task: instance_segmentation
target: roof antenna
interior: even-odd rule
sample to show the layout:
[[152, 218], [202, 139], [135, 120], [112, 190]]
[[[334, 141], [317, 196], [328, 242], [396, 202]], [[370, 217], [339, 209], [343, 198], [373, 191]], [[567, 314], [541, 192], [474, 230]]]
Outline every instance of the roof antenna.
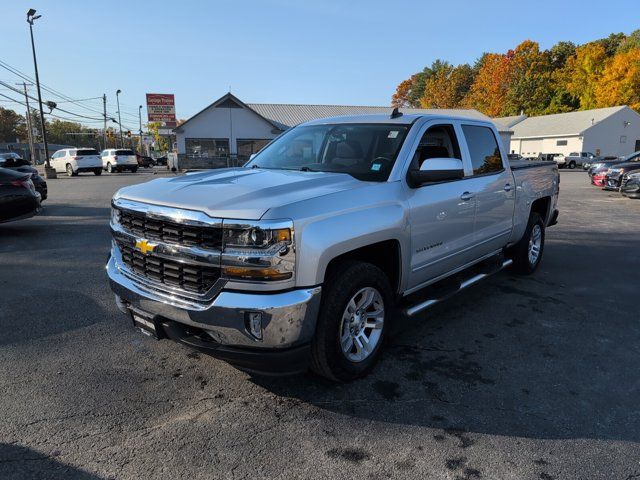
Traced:
[[394, 107], [394, 108], [390, 116], [391, 119], [397, 118], [403, 115], [403, 113], [399, 111], [398, 107]]

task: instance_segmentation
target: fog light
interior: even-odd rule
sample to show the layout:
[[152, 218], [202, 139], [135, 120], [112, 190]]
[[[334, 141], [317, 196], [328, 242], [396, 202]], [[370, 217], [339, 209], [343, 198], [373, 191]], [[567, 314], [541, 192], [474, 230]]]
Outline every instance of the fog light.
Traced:
[[258, 312], [245, 312], [245, 319], [246, 327], [250, 334], [258, 340], [262, 340], [262, 313]]

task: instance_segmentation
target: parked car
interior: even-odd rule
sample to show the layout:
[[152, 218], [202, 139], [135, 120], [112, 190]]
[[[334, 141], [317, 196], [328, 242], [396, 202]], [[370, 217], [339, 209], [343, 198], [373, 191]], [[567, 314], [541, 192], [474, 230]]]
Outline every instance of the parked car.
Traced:
[[28, 161], [19, 156], [17, 153], [12, 152], [8, 153], [0, 153], [0, 167], [5, 168], [24, 173], [32, 174], [30, 178], [34, 185], [36, 190], [41, 196], [42, 201], [46, 199], [48, 195], [48, 189], [46, 181], [39, 173], [37, 169]]
[[156, 165], [161, 166], [167, 166], [168, 159], [166, 155], [158, 157], [154, 157], [154, 162], [155, 160]]
[[623, 162], [610, 167], [606, 175], [603, 189], [616, 191], [620, 189], [624, 174], [625, 175], [640, 169], [640, 154], [634, 154], [625, 158]]
[[604, 162], [607, 162], [614, 161], [618, 160], [618, 157], [614, 156], [606, 156], [602, 157], [596, 157], [585, 162], [582, 164], [583, 169], [589, 172], [593, 166], [598, 165]]
[[553, 161], [556, 156], [560, 155], [561, 154], [553, 153], [540, 153], [538, 156], [538, 160], [543, 161]]
[[599, 161], [593, 162], [587, 170], [588, 176], [592, 176], [597, 173], [601, 173], [603, 170], [605, 171], [612, 166], [620, 163], [624, 163], [625, 160], [622, 160], [616, 157], [617, 158], [603, 160]]
[[109, 173], [127, 171], [134, 173], [138, 171], [138, 161], [135, 153], [129, 149], [105, 149], [101, 153], [102, 168]]
[[138, 165], [141, 167], [146, 168], [150, 168], [156, 165], [155, 161], [151, 158], [152, 157], [140, 155], [136, 153], [136, 157]]
[[443, 290], [432, 287], [445, 279], [459, 291], [511, 264], [516, 273], [532, 274], [541, 262], [546, 227], [557, 222], [558, 168], [551, 162], [508, 161], [493, 122], [440, 114], [405, 115], [391, 114], [325, 118], [294, 127], [259, 152], [247, 165], [162, 179], [120, 189], [113, 198], [111, 221], [113, 240], [107, 272], [118, 305], [140, 329], [155, 337], [169, 337], [215, 355], [245, 370], [289, 373], [304, 371], [310, 363], [312, 369], [333, 380], [348, 381], [366, 374], [378, 358], [395, 304], [411, 317], [443, 299]]
[[640, 172], [638, 173], [625, 174], [626, 178], [623, 180], [620, 191], [624, 195], [630, 198], [640, 198]]
[[559, 154], [553, 157], [554, 161], [558, 164], [559, 168], [565, 168], [574, 169], [578, 166], [581, 166], [585, 161], [589, 161], [598, 158], [593, 154], [589, 152], [573, 152], [566, 156], [563, 154]]
[[100, 158], [97, 150], [90, 148], [70, 148], [56, 151], [53, 155], [50, 160], [51, 167], [58, 172], [66, 172], [68, 176], [76, 176], [80, 173], [87, 172], [92, 172], [96, 175], [101, 175], [102, 171]]
[[41, 199], [40, 194], [36, 191], [33, 183], [30, 178], [32, 174], [13, 170], [5, 168], [0, 168], [0, 223], [28, 218], [37, 214], [41, 209]]

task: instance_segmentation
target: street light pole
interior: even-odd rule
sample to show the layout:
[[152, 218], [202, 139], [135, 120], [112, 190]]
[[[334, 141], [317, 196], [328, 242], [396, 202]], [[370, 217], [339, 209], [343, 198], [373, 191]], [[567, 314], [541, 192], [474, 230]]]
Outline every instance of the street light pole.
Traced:
[[121, 116], [119, 102], [119, 93], [120, 95], [121, 91], [119, 88], [116, 92], [117, 103], [118, 113], [118, 118], [120, 137], [120, 147], [124, 149], [124, 144], [122, 131]]
[[139, 150], [141, 156], [142, 154], [142, 126], [141, 115], [142, 105], [140, 105], [139, 108]]
[[108, 148], [107, 143], [107, 123], [106, 98], [106, 94], [103, 94], [102, 101], [103, 99], [103, 114], [104, 118], [103, 137], [104, 148], [105, 150]]
[[34, 40], [33, 33], [33, 22], [37, 19], [41, 17], [41, 15], [35, 15], [36, 11], [35, 9], [30, 9], [27, 13], [27, 21], [29, 24], [32, 49], [38, 98], [41, 125], [43, 141], [45, 152], [45, 178], [56, 178], [57, 176], [55, 170], [51, 168], [49, 160], [49, 153], [42, 102], [41, 92]]

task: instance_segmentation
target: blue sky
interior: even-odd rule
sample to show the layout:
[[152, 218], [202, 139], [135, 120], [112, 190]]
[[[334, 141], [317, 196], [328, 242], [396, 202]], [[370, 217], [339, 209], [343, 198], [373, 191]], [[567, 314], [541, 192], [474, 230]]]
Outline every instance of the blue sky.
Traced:
[[[187, 118], [229, 90], [246, 102], [387, 105], [397, 84], [438, 57], [454, 63], [472, 62], [485, 51], [503, 52], [526, 39], [536, 40], [544, 49], [563, 39], [580, 44], [618, 31], [628, 33], [639, 27], [640, 5], [637, 1], [538, 1], [534, 2], [450, 0], [446, 2], [355, 0], [180, 1], [152, 1], [0, 0], [3, 32], [0, 42], [0, 60], [28, 74], [34, 76], [25, 13], [31, 6], [42, 14], [35, 27], [41, 82], [73, 98], [97, 97], [106, 92], [110, 104], [115, 102], [115, 90], [120, 88], [124, 124], [136, 125], [137, 105], [144, 104], [146, 92], [175, 93], [178, 118]], [[0, 80], [12, 83], [20, 79], [0, 67]], [[65, 108], [91, 115], [91, 111], [66, 104]], [[90, 108], [102, 109], [99, 99], [86, 102]], [[16, 95], [0, 86], [0, 93]]]

